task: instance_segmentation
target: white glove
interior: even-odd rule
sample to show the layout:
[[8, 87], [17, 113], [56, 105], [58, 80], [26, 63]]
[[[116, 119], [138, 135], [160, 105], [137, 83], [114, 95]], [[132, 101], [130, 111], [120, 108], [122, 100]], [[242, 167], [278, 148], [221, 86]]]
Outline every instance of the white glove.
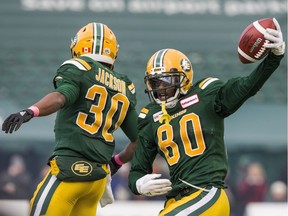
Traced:
[[139, 193], [146, 196], [152, 196], [161, 195], [165, 194], [172, 189], [170, 180], [168, 179], [155, 179], [158, 178], [162, 175], [160, 174], [148, 174], [144, 176], [136, 181], [136, 187]]
[[111, 179], [111, 173], [109, 173], [106, 178], [107, 178], [105, 190], [100, 200], [100, 205], [102, 208], [109, 204], [112, 204], [114, 202], [114, 198], [111, 186], [112, 177]]
[[280, 26], [278, 22], [274, 17], [273, 20], [277, 30], [273, 29], [267, 28], [265, 33], [264, 34], [264, 38], [269, 41], [264, 43], [264, 47], [267, 48], [271, 48], [271, 51], [276, 55], [283, 55], [285, 52], [285, 42], [283, 41], [283, 37]]

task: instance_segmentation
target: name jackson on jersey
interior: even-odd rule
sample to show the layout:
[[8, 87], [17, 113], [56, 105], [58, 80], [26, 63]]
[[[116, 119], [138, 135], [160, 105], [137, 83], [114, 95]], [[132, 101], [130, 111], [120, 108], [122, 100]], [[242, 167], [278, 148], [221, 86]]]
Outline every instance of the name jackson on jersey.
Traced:
[[123, 93], [125, 96], [126, 94], [126, 83], [122, 80], [121, 80], [114, 76], [110, 73], [101, 68], [98, 68], [98, 74], [96, 74], [95, 79], [103, 84], [108, 87], [114, 90]]
[[[112, 74], [112, 73], [107, 71], [103, 68], [99, 66], [98, 71], [98, 72], [95, 76], [95, 80], [102, 83], [104, 85], [111, 89], [119, 92], [125, 95], [126, 95], [126, 83], [124, 80], [120, 79]], [[77, 67], [78, 67], [78, 69], [86, 71], [91, 70], [91, 66], [85, 61], [82, 59], [78, 58], [74, 58], [64, 62], [62, 65], [68, 64], [72, 64]], [[135, 94], [135, 87], [133, 83], [128, 84], [128, 88], [132, 94]], [[54, 80], [54, 82], [56, 82], [63, 79], [64, 78], [60, 76], [56, 76]]]

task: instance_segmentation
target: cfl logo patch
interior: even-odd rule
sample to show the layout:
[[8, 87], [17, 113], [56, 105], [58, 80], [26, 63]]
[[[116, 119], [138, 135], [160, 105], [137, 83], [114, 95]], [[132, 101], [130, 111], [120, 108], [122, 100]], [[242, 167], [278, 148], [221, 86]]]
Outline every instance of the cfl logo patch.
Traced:
[[92, 171], [92, 165], [89, 163], [85, 161], [78, 161], [74, 163], [73, 163], [71, 167], [71, 169], [75, 175], [81, 176], [85, 176], [89, 175]]

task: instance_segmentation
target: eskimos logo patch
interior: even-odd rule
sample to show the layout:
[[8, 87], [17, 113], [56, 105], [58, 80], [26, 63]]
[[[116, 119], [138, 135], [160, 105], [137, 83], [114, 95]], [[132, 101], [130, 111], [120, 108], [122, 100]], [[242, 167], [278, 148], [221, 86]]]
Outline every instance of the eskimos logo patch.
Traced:
[[85, 161], [78, 161], [74, 163], [73, 163], [71, 167], [72, 172], [76, 175], [81, 176], [85, 176], [89, 175], [92, 172], [93, 168], [92, 170], [92, 165], [89, 163]]
[[192, 67], [190, 62], [188, 62], [190, 61], [184, 58], [180, 60], [182, 61], [180, 63], [182, 70], [186, 72], [190, 71]]

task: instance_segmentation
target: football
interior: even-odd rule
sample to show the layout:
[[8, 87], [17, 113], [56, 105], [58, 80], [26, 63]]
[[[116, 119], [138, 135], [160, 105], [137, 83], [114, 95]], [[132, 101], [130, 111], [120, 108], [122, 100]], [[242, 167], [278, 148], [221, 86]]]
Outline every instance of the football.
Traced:
[[262, 19], [255, 21], [245, 28], [241, 35], [240, 36], [238, 44], [238, 56], [241, 62], [245, 64], [247, 64], [255, 62], [265, 57], [268, 53], [270, 49], [265, 48], [263, 45], [267, 40], [264, 37], [265, 29], [267, 28], [276, 29], [276, 27], [274, 23], [272, 18], [264, 18], [266, 19]]

